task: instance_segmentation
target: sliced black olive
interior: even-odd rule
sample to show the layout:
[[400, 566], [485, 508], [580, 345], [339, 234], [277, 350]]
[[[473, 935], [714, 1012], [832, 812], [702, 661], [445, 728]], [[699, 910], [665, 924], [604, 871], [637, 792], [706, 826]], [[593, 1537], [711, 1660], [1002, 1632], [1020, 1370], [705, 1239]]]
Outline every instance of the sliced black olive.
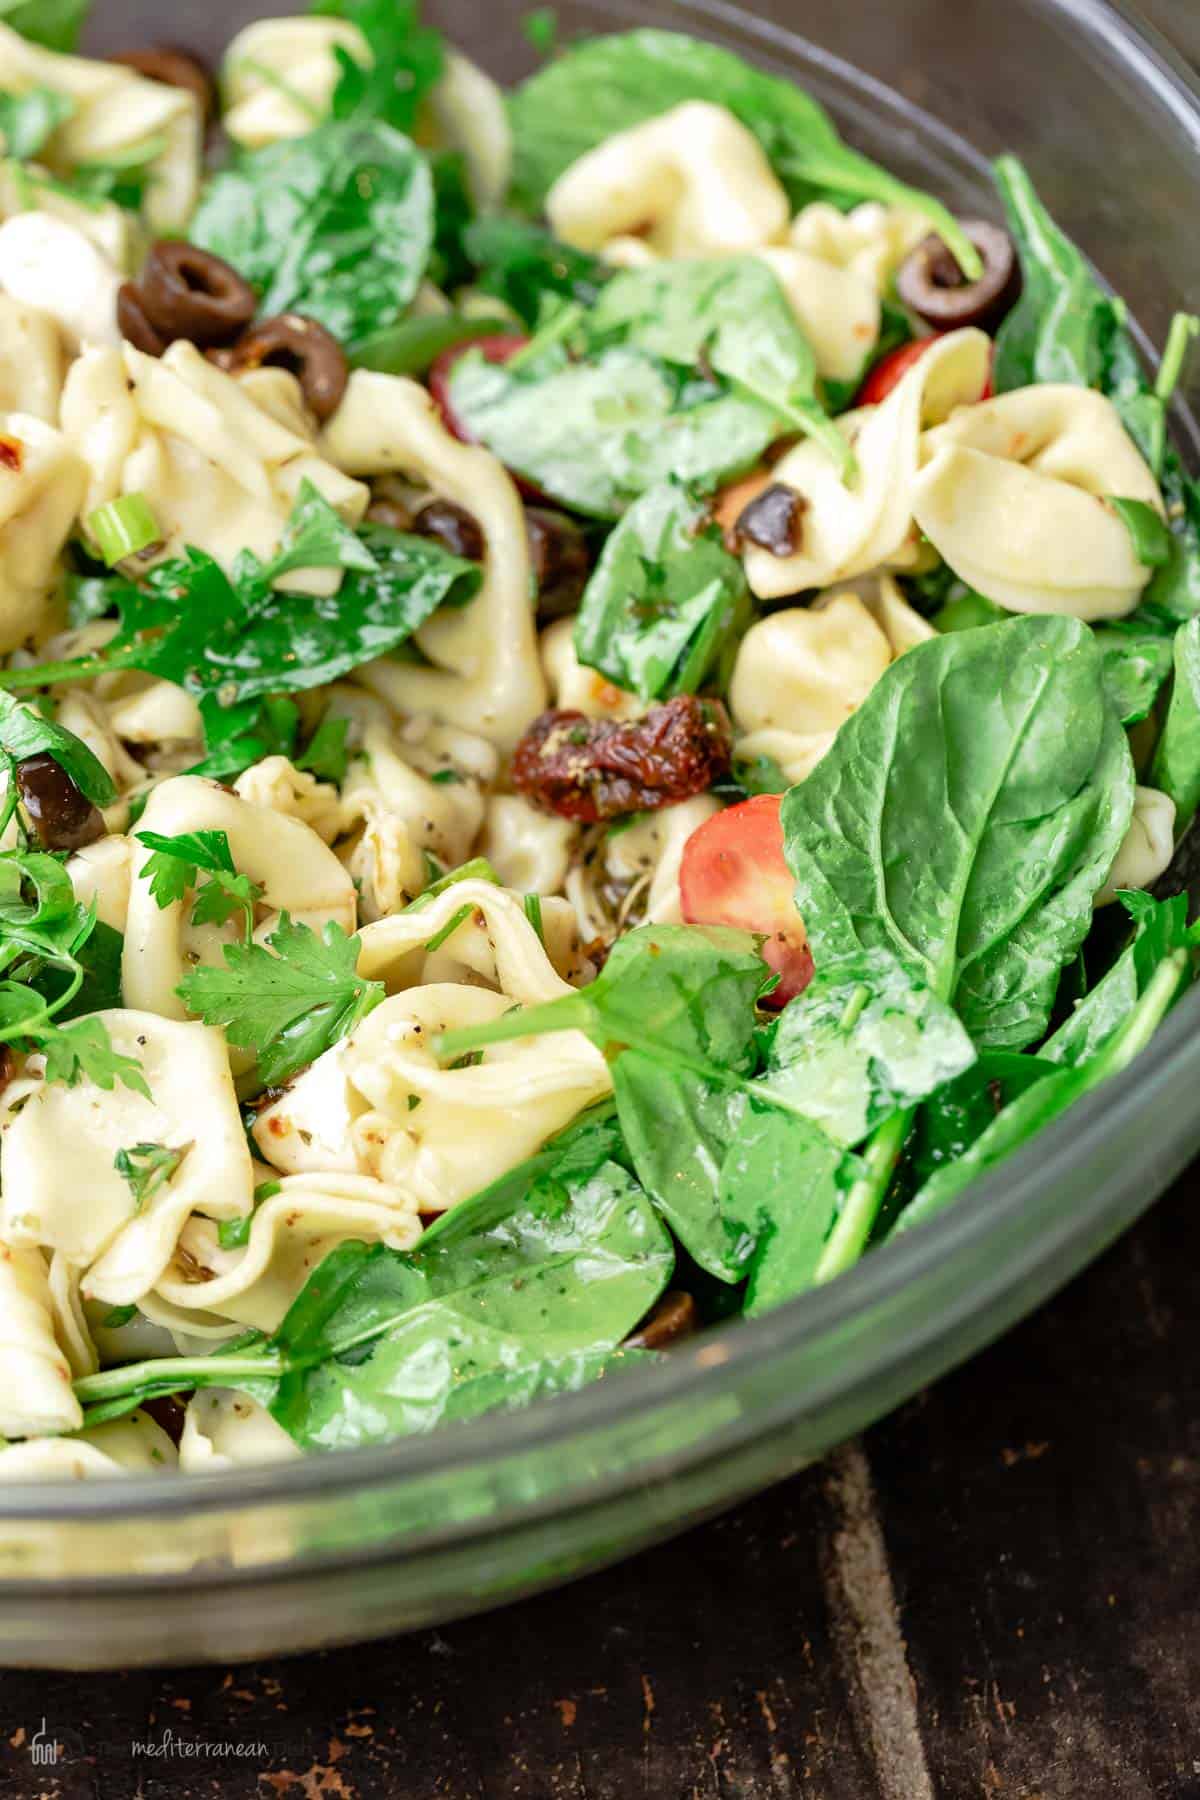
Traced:
[[668, 1290], [657, 1303], [645, 1320], [625, 1342], [625, 1348], [661, 1350], [694, 1334], [699, 1326], [696, 1304], [692, 1296], [686, 1292], [678, 1290]]
[[807, 502], [797, 490], [783, 483], [772, 483], [755, 496], [738, 515], [733, 528], [734, 539], [740, 545], [751, 543], [779, 557], [794, 555], [801, 545], [803, 515], [807, 508]]
[[466, 509], [449, 500], [435, 498], [420, 508], [412, 521], [412, 532], [438, 541], [453, 554], [473, 562], [481, 562], [485, 554], [485, 542], [483, 532], [476, 518]]
[[538, 592], [538, 615], [545, 621], [576, 611], [591, 571], [591, 555], [585, 533], [579, 525], [561, 512], [540, 506], [526, 506], [525, 521], [532, 571]]
[[349, 380], [348, 362], [337, 340], [320, 324], [299, 314], [289, 313], [260, 321], [235, 344], [230, 364], [235, 373], [264, 366], [283, 367], [298, 377], [307, 405], [320, 422], [327, 421], [338, 408]]
[[971, 326], [992, 331], [1018, 301], [1022, 287], [1021, 269], [1011, 237], [1002, 227], [986, 221], [963, 220], [962, 229], [983, 260], [984, 270], [979, 280], [970, 283], [940, 236], [933, 234], [922, 241], [901, 266], [897, 275], [897, 290], [904, 305], [935, 330], [943, 331]]
[[123, 338], [139, 350], [151, 356], [161, 357], [168, 346], [168, 341], [157, 329], [147, 315], [141, 290], [135, 283], [125, 282], [118, 291], [116, 309], [117, 324]]
[[83, 794], [60, 764], [49, 755], [39, 754], [20, 761], [16, 767], [17, 788], [28, 819], [43, 847], [50, 850], [73, 851], [102, 837], [106, 829], [102, 815]]
[[142, 308], [151, 324], [168, 342], [186, 338], [201, 348], [233, 344], [252, 322], [257, 303], [254, 291], [225, 261], [194, 245], [179, 240], [163, 240], [153, 245], [138, 282]]
[[114, 54], [108, 60], [132, 69], [148, 79], [192, 93], [200, 104], [202, 121], [206, 126], [216, 114], [216, 85], [210, 70], [201, 58], [192, 52], [176, 46], [157, 44]]

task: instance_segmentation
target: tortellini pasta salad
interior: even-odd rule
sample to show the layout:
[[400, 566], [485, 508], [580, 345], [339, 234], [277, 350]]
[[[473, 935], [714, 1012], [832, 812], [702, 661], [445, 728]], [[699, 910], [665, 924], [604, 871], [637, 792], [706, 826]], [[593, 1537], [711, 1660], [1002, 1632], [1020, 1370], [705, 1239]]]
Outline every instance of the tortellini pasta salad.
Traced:
[[653, 29], [586, 41], [553, 55], [511, 96], [404, 6], [342, 0], [242, 30], [217, 70], [158, 44], [100, 61], [66, 40], [66, 9], [20, 8], [0, 33], [0, 1480], [210, 1471], [388, 1440], [614, 1377], [711, 1323], [792, 1301], [958, 1201], [979, 1176], [1132, 1059], [1192, 980], [1195, 939], [1167, 869], [1200, 801], [1200, 500], [1166, 428], [1196, 319], [1176, 318], [1154, 377], [1142, 371], [1120, 308], [1046, 212], [1015, 157], [997, 162], [998, 204], [969, 220], [845, 147], [819, 106], [707, 42]]

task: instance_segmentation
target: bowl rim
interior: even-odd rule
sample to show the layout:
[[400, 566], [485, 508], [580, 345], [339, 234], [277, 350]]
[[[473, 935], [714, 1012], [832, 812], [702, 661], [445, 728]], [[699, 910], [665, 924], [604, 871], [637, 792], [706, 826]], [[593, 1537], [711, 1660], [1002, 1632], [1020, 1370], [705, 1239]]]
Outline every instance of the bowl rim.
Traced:
[[[303, 1503], [469, 1468], [478, 1470], [621, 1420], [637, 1411], [709, 1399], [745, 1365], [797, 1349], [902, 1291], [934, 1265], [982, 1249], [1067, 1174], [1084, 1138], [1100, 1146], [1137, 1120], [1149, 1092], [1167, 1086], [1189, 1059], [1200, 1022], [1199, 987], [1178, 1003], [1138, 1059], [974, 1185], [967, 1198], [918, 1230], [883, 1245], [834, 1282], [804, 1293], [758, 1318], [734, 1321], [662, 1361], [529, 1406], [370, 1447], [309, 1455], [296, 1461], [203, 1473], [123, 1476], [107, 1482], [23, 1481], [0, 1486], [0, 1524], [109, 1525]], [[74, 1593], [117, 1589], [240, 1585], [392, 1556], [400, 1558], [448, 1540], [460, 1545], [547, 1512], [568, 1513], [619, 1487], [654, 1479], [654, 1462], [644, 1461], [612, 1474], [570, 1483], [533, 1501], [516, 1501], [427, 1533], [378, 1538], [358, 1550], [308, 1554], [232, 1567], [94, 1577], [0, 1577], [0, 1595], [43, 1594], [65, 1585]], [[1040, 5], [1106, 44], [1169, 112], [1200, 152], [1200, 80], [1160, 32], [1125, 0], [1039, 0]], [[1044, 1223], [994, 1270], [984, 1292], [989, 1297], [1017, 1284], [1055, 1248], [1062, 1250], [1096, 1231], [1090, 1210]], [[723, 0], [690, 0], [687, 13], [751, 36], [769, 53], [794, 54], [795, 34]], [[927, 1319], [905, 1342], [906, 1354], [928, 1346], [981, 1304], [979, 1287], [960, 1293], [957, 1304]], [[664, 1453], [675, 1473], [702, 1465], [729, 1440], [707, 1433], [685, 1449]], [[744, 1441], [776, 1428], [778, 1419], [754, 1415], [735, 1436]], [[962, 154], [963, 141], [923, 113], [920, 117]], [[818, 60], [833, 69], [850, 66], [818, 48]], [[892, 1360], [882, 1347], [872, 1359], [875, 1368]], [[859, 1364], [854, 1377], [860, 1383], [872, 1370]], [[860, 87], [873, 81], [854, 70]]]

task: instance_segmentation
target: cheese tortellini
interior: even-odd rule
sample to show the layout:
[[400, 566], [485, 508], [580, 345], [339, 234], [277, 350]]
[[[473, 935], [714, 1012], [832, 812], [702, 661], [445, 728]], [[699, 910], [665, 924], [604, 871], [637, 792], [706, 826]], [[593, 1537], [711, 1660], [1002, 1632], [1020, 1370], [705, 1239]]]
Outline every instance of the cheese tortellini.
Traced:
[[895, 582], [886, 577], [860, 584], [862, 591], [840, 590], [823, 596], [808, 607], [785, 608], [770, 614], [750, 628], [739, 649], [730, 689], [730, 707], [737, 731], [736, 754], [748, 760], [763, 756], [774, 760], [791, 782], [803, 780], [829, 748], [841, 724], [860, 706], [893, 659], [935, 632], [904, 600]]
[[[124, 494], [141, 494], [149, 502], [161, 531], [163, 555], [177, 554], [189, 544], [207, 552], [228, 568], [246, 548], [266, 561], [273, 555], [304, 482], [310, 482], [350, 524], [362, 519], [368, 502], [367, 489], [332, 465], [307, 438], [258, 405], [244, 386], [209, 362], [190, 342], [178, 341], [159, 359], [132, 348], [85, 350], [68, 373], [62, 404], [62, 429], [90, 471], [83, 507], [86, 513]], [[285, 578], [293, 591], [335, 592], [337, 571], [295, 571]]]
[[1111, 400], [1091, 390], [1067, 385], [1040, 385], [1017, 390], [963, 410], [926, 434], [921, 448], [924, 467], [912, 487], [913, 512], [919, 526], [963, 581], [1010, 611], [1070, 614], [1092, 622], [1132, 612], [1153, 571], [1138, 560], [1126, 527], [1105, 502], [1110, 498], [1133, 499], [1164, 513], [1157, 481], [1124, 428]]
[[[130, 1008], [98, 1013], [116, 1051], [140, 1062], [149, 1095], [121, 1083], [106, 1092], [85, 1077], [71, 1087], [30, 1073], [6, 1090], [0, 1156], [0, 1240], [14, 1250], [49, 1248], [84, 1270], [82, 1293], [113, 1306], [135, 1303], [155, 1285], [173, 1254], [184, 1223], [194, 1210], [220, 1220], [240, 1217], [251, 1211], [251, 1167], [222, 1034], [202, 1024], [182, 1023]], [[176, 1158], [166, 1177], [142, 1197], [117, 1165], [118, 1153], [140, 1145], [161, 1146]]]
[[404, 473], [417, 476], [438, 495], [464, 506], [480, 524], [486, 545], [484, 583], [477, 597], [464, 607], [442, 610], [416, 633], [416, 642], [431, 666], [384, 658], [360, 670], [357, 678], [402, 712], [423, 713], [476, 732], [508, 751], [545, 702], [545, 687], [537, 652], [530, 596], [530, 563], [521, 502], [511, 478], [487, 450], [458, 442], [443, 428], [429, 393], [414, 381], [361, 370], [352, 375], [345, 398], [322, 438], [323, 452], [341, 469], [358, 476]]
[[779, 237], [786, 228], [790, 211], [787, 198], [755, 136], [726, 109], [703, 101], [688, 101], [642, 124], [612, 136], [570, 166], [549, 191], [545, 208], [555, 234], [584, 250], [601, 250], [610, 239], [637, 230], [655, 251], [668, 257], [748, 252]]
[[914, 486], [921, 464], [923, 432], [982, 396], [990, 369], [990, 340], [979, 330], [965, 329], [943, 337], [905, 373], [882, 404], [842, 415], [837, 422], [852, 446], [858, 469], [844, 481], [823, 446], [807, 439], [785, 454], [772, 471], [776, 482], [795, 489], [804, 502], [799, 549], [782, 556], [752, 545], [744, 558], [749, 585], [759, 598], [769, 599], [830, 586], [881, 568], [912, 568], [920, 549], [913, 511]]
[[159, 233], [183, 228], [190, 216], [198, 194], [201, 146], [201, 118], [197, 96], [181, 88], [150, 80], [121, 64], [55, 53], [30, 42], [11, 28], [0, 24], [0, 90], [18, 95], [43, 88], [71, 103], [71, 109], [39, 155], [53, 173], [69, 174], [80, 165], [124, 163], [143, 168], [146, 182], [144, 208], [149, 223]]
[[[199, 776], [179, 776], [156, 786], [141, 817], [140, 828], [170, 837], [197, 831], [223, 831], [237, 867], [262, 889], [260, 939], [271, 935], [284, 911], [295, 921], [319, 930], [332, 921], [349, 933], [355, 927], [355, 894], [351, 876], [315, 831], [300, 819], [248, 801]], [[148, 855], [139, 845], [133, 863], [122, 969], [124, 1001], [168, 1019], [183, 1019], [187, 1013], [175, 990], [186, 973], [199, 962], [217, 962], [236, 925], [191, 924], [187, 899], [161, 906], [144, 871]]]
[[31, 414], [0, 414], [0, 652], [11, 651], [26, 640], [36, 638], [53, 619], [54, 590], [60, 557], [83, 499], [87, 481], [87, 468], [64, 434]]

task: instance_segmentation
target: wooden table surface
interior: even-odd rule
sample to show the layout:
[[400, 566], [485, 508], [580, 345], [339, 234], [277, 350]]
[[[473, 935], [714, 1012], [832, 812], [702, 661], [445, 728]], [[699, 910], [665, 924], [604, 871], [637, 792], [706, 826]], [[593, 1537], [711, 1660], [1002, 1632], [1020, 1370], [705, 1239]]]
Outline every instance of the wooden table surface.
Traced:
[[[0, 1796], [31, 1800], [637, 1800], [1200, 1800], [1200, 1381], [1194, 1347], [1200, 1308], [1200, 1223], [1193, 1175], [1119, 1245], [1030, 1322], [821, 1466], [675, 1542], [559, 1592], [437, 1632], [289, 1662], [114, 1676], [0, 1674]], [[31, 1742], [43, 1719], [66, 1747], [56, 1767], [34, 1767]], [[229, 1741], [250, 1753], [207, 1754]], [[133, 1757], [135, 1739], [160, 1751]]]

